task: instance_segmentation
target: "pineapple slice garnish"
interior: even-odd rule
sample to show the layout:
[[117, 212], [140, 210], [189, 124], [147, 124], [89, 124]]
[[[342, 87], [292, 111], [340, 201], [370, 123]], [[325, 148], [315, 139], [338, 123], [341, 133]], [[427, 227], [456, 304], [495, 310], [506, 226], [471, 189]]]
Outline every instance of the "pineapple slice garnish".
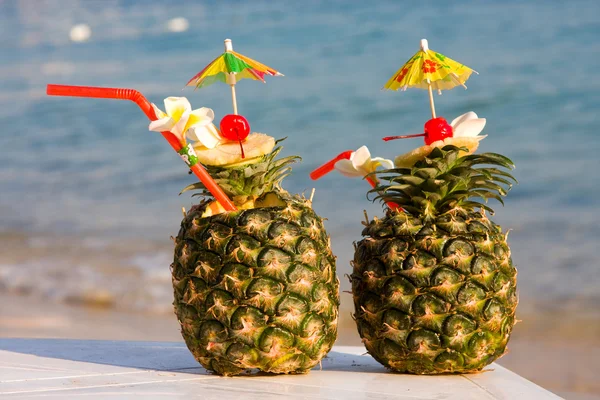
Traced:
[[[233, 200], [235, 204], [240, 204], [236, 207], [241, 210], [268, 207], [281, 207], [286, 206], [286, 203], [278, 196], [274, 193], [268, 193], [267, 195], [256, 198], [257, 197], [251, 197], [243, 196], [245, 200], [240, 201], [234, 197]], [[209, 203], [201, 216], [203, 218], [226, 212], [222, 205], [216, 200]]]
[[[226, 211], [223, 207], [219, 202], [215, 200], [209, 203], [200, 218], [210, 217], [209, 216], [220, 214], [226, 212]], [[237, 205], [237, 209], [240, 210], [251, 209], [255, 208], [255, 204], [254, 199], [250, 199], [245, 202], [239, 205]], [[234, 201], [235, 203], [235, 198]]]
[[435, 142], [430, 145], [425, 145], [398, 156], [394, 160], [395, 167], [400, 168], [410, 168], [417, 162], [425, 158], [437, 147], [442, 147], [446, 145], [453, 145], [459, 147], [464, 147], [468, 148], [469, 152], [459, 151], [459, 156], [471, 154], [478, 149], [479, 141], [486, 137], [484, 136], [477, 136], [475, 137], [459, 137], [449, 138]]
[[217, 200], [210, 202], [205, 209], [201, 216], [201, 218], [209, 217], [210, 216], [215, 215], [226, 212], [226, 211], [223, 207]]
[[260, 197], [255, 200], [255, 208], [268, 207], [283, 207], [288, 204], [283, 200], [275, 193], [268, 193]]
[[275, 146], [275, 139], [268, 135], [261, 133], [251, 133], [242, 143], [244, 148], [245, 158], [242, 157], [239, 141], [226, 141], [211, 149], [199, 144], [194, 144], [194, 149], [198, 158], [199, 162], [205, 165], [216, 166], [224, 166], [248, 161], [255, 158], [268, 154], [272, 151]]

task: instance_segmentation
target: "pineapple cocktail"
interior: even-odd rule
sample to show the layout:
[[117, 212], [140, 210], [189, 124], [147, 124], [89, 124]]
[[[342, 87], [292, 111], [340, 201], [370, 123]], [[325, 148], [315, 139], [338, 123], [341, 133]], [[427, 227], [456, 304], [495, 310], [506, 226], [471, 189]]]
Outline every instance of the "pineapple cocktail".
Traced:
[[171, 266], [175, 310], [184, 340], [196, 359], [208, 370], [227, 376], [255, 370], [273, 373], [307, 373], [328, 353], [336, 339], [339, 301], [339, 285], [329, 239], [320, 217], [313, 211], [311, 199], [289, 193], [281, 187], [281, 182], [291, 171], [290, 165], [301, 158], [294, 156], [278, 158], [282, 146], [272, 137], [262, 133], [251, 133], [248, 121], [238, 113], [234, 85], [242, 78], [262, 80], [265, 75], [281, 75], [276, 71], [233, 51], [230, 39], [226, 40], [224, 53], [191, 80], [190, 84], [199, 87], [221, 80], [231, 86], [234, 113], [224, 117], [217, 128], [213, 122], [215, 115], [212, 109], [204, 107], [193, 110], [188, 99], [181, 97], [168, 97], [164, 103], [164, 111], [147, 101], [139, 92], [131, 90], [48, 85], [48, 94], [126, 99], [135, 101], [152, 121], [149, 128], [162, 133], [190, 169], [200, 178], [201, 182], [187, 186], [183, 191], [193, 190], [203, 199], [185, 213], [175, 244], [174, 260]]
[[[486, 122], [473, 112], [463, 114], [448, 124], [444, 118], [436, 117], [431, 97], [432, 119], [425, 123], [423, 134], [387, 137], [383, 140], [417, 136], [424, 136], [425, 145], [397, 157], [394, 161], [371, 157], [365, 146], [325, 165], [313, 178], [321, 177], [325, 171], [335, 169], [347, 176], [364, 176], [375, 187], [369, 192], [386, 204], [384, 217], [368, 220], [362, 232], [363, 239], [356, 243], [351, 281], [358, 331], [369, 353], [382, 364], [395, 371], [422, 374], [429, 374], [478, 371], [504, 354], [515, 321], [517, 272], [512, 262], [506, 232], [486, 216], [494, 211], [486, 204], [489, 198], [501, 201], [515, 180], [508, 171], [515, 166], [507, 157], [492, 153], [473, 154], [483, 136], [479, 136]], [[458, 72], [449, 66], [448, 58], [428, 49], [425, 41], [423, 48], [408, 62], [386, 86], [405, 88], [411, 84], [428, 88], [431, 96], [434, 73], [443, 70], [441, 89], [452, 88], [451, 83], [463, 84], [471, 71], [463, 65]]]

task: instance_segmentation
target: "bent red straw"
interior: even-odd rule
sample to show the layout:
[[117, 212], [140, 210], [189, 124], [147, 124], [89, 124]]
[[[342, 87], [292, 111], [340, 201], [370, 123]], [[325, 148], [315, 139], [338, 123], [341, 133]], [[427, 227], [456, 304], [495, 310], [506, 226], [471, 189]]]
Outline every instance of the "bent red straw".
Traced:
[[[135, 102], [151, 121], [158, 120], [151, 103], [138, 91], [133, 89], [78, 86], [49, 84], [47, 87], [47, 95], [62, 96], [115, 99], [128, 100]], [[226, 211], [236, 211], [237, 209], [222, 189], [212, 178], [199, 162], [189, 167], [215, 198], [223, 207]], [[183, 146], [175, 135], [169, 131], [165, 131], [161, 134], [166, 139], [176, 152], [182, 150]]]
[[323, 176], [334, 170], [334, 167], [337, 162], [344, 159], [350, 159], [353, 152], [352, 150], [348, 150], [341, 153], [336, 157], [310, 173], [310, 178], [313, 180], [317, 180]]
[[[345, 159], [349, 160], [354, 152], [355, 151], [350, 150], [341, 153], [333, 159], [324, 164], [313, 171], [309, 175], [312, 180], [317, 180], [335, 169], [335, 164], [339, 161]], [[376, 189], [377, 185], [373, 178], [369, 176], [365, 176], [365, 178], [370, 185]], [[399, 205], [393, 202], [385, 202], [391, 210], [400, 209]]]

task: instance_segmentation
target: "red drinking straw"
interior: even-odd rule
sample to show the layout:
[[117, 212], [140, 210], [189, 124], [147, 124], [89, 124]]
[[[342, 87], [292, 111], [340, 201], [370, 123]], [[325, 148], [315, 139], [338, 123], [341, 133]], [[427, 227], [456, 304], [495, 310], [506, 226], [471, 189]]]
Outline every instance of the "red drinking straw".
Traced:
[[[310, 173], [310, 179], [317, 180], [330, 172], [334, 170], [336, 163], [341, 160], [345, 159], [349, 160], [354, 152], [355, 151], [349, 150], [341, 153], [333, 159], [329, 161], [320, 167], [316, 169]], [[373, 178], [369, 176], [364, 177], [370, 185], [375, 189], [377, 185]], [[393, 202], [385, 202], [391, 210], [400, 209], [399, 205]]]
[[[132, 89], [91, 87], [81, 86], [61, 85], [47, 84], [47, 95], [62, 96], [115, 99], [130, 100], [136, 103], [152, 122], [158, 119], [151, 104], [139, 91]], [[199, 162], [190, 167], [190, 168], [215, 198], [223, 207], [226, 211], [236, 211], [237, 209], [222, 189], [212, 178]], [[183, 147], [178, 138], [171, 131], [165, 131], [161, 134], [166, 139], [176, 152], [180, 151]]]
[[344, 159], [350, 159], [353, 152], [352, 150], [348, 150], [341, 153], [336, 157], [310, 173], [310, 178], [313, 180], [317, 180], [330, 172], [334, 170], [334, 167], [337, 162]]

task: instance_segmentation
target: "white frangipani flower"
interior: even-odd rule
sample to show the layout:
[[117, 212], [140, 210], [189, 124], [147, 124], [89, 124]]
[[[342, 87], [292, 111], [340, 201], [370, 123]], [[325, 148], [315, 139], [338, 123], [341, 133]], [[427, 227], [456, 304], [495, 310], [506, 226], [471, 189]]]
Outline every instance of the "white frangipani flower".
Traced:
[[204, 107], [192, 111], [189, 101], [184, 97], [169, 97], [164, 100], [165, 112], [161, 111], [154, 103], [152, 106], [158, 119], [150, 123], [149, 130], [159, 132], [170, 131], [177, 136], [182, 145], [186, 143], [186, 135], [191, 139], [199, 141], [205, 146], [209, 148], [213, 148], [219, 143], [221, 138], [218, 131], [212, 122], [214, 118], [214, 113], [212, 109]]
[[335, 169], [345, 176], [350, 177], [363, 177], [375, 171], [378, 166], [388, 169], [394, 168], [393, 162], [390, 160], [378, 157], [372, 158], [370, 152], [366, 146], [362, 146], [354, 152], [353, 151], [349, 159], [343, 159], [336, 162], [334, 166]]
[[485, 126], [486, 122], [486, 118], [479, 118], [475, 112], [471, 111], [461, 115], [453, 120], [450, 125], [452, 126], [453, 130], [453, 137], [474, 137], [478, 135], [482, 131]]
[[220, 143], [222, 138], [219, 131], [212, 122], [214, 118], [214, 113], [212, 109], [204, 107], [199, 109], [195, 110], [196, 114], [192, 113], [189, 120], [190, 127], [187, 133], [187, 137], [200, 143], [207, 148], [211, 149], [215, 147]]

